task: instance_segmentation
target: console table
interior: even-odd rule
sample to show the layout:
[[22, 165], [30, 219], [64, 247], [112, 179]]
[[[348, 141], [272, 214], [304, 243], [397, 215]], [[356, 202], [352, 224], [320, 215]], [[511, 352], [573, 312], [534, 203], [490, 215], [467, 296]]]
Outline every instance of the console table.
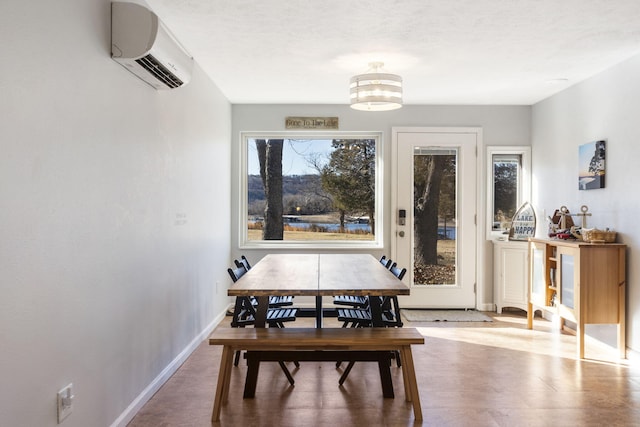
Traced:
[[533, 323], [534, 307], [552, 313], [560, 317], [560, 327], [564, 326], [565, 319], [576, 324], [577, 355], [580, 359], [584, 358], [584, 324], [617, 324], [617, 346], [621, 358], [626, 358], [625, 323], [625, 298], [626, 294], [625, 257], [626, 248], [625, 244], [607, 243], [596, 244], [577, 241], [571, 241], [544, 239], [529, 239], [529, 259], [530, 265], [528, 315], [528, 328], [532, 329]]

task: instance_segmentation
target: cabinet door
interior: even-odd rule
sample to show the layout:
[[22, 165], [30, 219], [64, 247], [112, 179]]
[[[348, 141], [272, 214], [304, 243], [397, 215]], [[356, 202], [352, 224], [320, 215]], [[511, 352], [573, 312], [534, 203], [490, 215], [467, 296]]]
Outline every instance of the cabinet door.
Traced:
[[510, 303], [522, 305], [526, 303], [527, 294], [526, 289], [527, 255], [527, 248], [515, 247], [507, 247], [503, 252], [503, 256], [502, 261], [503, 269], [502, 273], [504, 286], [502, 298], [506, 303]]
[[506, 241], [504, 242], [494, 242], [494, 292], [497, 312], [501, 313], [502, 307], [513, 307], [527, 310], [528, 294], [528, 255], [529, 251], [527, 242], [513, 241]]
[[575, 310], [579, 303], [576, 276], [579, 259], [579, 253], [575, 249], [563, 247], [558, 247], [557, 254], [559, 272], [558, 270], [559, 279], [560, 315], [564, 318], [575, 321]]
[[565, 254], [560, 254], [561, 276], [561, 303], [567, 307], [573, 309], [575, 308], [575, 303], [574, 298], [575, 294], [574, 289], [574, 281], [575, 271], [574, 266], [575, 258], [573, 255]]
[[531, 270], [530, 275], [531, 279], [530, 280], [531, 285], [530, 290], [530, 299], [533, 304], [540, 306], [544, 306], [548, 305], [546, 298], [546, 291], [547, 287], [546, 282], [546, 271], [545, 256], [546, 246], [547, 245], [531, 241], [530, 246]]

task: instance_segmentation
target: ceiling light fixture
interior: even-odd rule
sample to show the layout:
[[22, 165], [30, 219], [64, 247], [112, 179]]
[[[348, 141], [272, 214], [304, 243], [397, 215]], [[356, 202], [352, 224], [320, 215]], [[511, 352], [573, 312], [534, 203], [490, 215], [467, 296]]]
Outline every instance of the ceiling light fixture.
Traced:
[[402, 107], [403, 100], [402, 79], [399, 75], [384, 72], [382, 68], [384, 64], [381, 62], [371, 62], [366, 73], [352, 77], [350, 81], [350, 92], [351, 108], [363, 111], [385, 111], [394, 110]]

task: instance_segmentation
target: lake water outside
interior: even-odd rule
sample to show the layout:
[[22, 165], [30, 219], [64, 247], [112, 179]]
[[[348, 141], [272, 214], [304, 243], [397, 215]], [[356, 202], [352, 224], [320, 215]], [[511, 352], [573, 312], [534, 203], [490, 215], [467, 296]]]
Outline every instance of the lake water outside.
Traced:
[[[322, 228], [328, 232], [337, 233], [340, 228], [340, 224], [335, 222], [311, 222], [301, 221], [296, 219], [285, 221], [285, 226], [291, 229], [297, 229], [301, 231], [309, 231], [312, 229]], [[348, 234], [349, 233], [371, 233], [370, 225], [366, 222], [348, 222], [344, 224]], [[440, 239], [451, 240], [455, 240], [456, 236], [456, 230], [455, 226], [440, 226], [438, 232]], [[249, 221], [249, 229], [255, 229], [257, 224], [261, 222], [260, 220], [255, 220], [253, 221]]]

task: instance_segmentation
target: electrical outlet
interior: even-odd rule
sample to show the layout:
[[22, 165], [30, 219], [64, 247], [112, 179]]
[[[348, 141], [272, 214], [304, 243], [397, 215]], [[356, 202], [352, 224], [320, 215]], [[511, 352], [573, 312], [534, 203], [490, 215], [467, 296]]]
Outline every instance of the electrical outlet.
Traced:
[[62, 389], [57, 393], [57, 409], [58, 425], [72, 412], [73, 408], [73, 401], [75, 397], [73, 394], [73, 384], [71, 383]]

